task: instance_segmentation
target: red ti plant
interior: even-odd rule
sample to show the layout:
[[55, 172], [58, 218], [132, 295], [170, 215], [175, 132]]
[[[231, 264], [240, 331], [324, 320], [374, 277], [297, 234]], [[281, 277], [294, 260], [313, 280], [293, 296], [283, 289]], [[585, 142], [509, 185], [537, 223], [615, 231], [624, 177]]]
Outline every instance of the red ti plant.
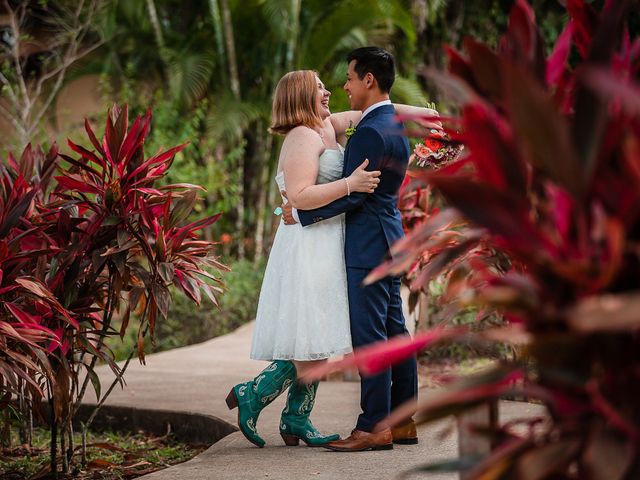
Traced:
[[[38, 277], [38, 262], [41, 257], [53, 253], [41, 229], [35, 226], [30, 220], [33, 216], [35, 200], [42, 182], [48, 182], [57, 164], [57, 149], [54, 145], [46, 156], [41, 150], [27, 147], [19, 161], [9, 155], [7, 165], [0, 164], [0, 410], [8, 413], [13, 399], [18, 398], [18, 411], [25, 414], [32, 406], [30, 402], [39, 400], [44, 394], [44, 384], [55, 382], [48, 354], [49, 350], [60, 345], [60, 339], [53, 330], [48, 327], [44, 312], [72, 328], [77, 327], [77, 323], [54, 297], [43, 282]], [[21, 441], [30, 442], [29, 430], [25, 428], [21, 430]], [[3, 420], [8, 422], [8, 415]]]
[[[27, 208], [21, 215], [27, 234], [20, 236], [21, 246], [32, 261], [22, 265], [22, 273], [34, 278], [29, 288], [42, 290], [39, 296], [49, 300], [44, 306], [40, 300], [22, 311], [39, 313], [38, 321], [55, 340], [48, 347], [49, 372], [45, 390], [52, 407], [52, 436], [60, 427], [63, 469], [68, 472], [72, 451], [71, 423], [90, 383], [95, 390], [99, 405], [85, 425], [85, 431], [115, 385], [122, 382], [122, 375], [129, 361], [122, 368], [115, 363], [104, 342], [107, 335], [125, 336], [133, 310], [139, 314], [137, 355], [144, 363], [144, 342], [147, 331], [153, 339], [156, 321], [167, 317], [171, 298], [167, 287], [174, 285], [199, 304], [202, 291], [216, 303], [216, 294], [221, 292], [221, 276], [212, 274], [226, 269], [214, 256], [215, 243], [198, 239], [198, 231], [216, 221], [219, 215], [187, 223], [198, 197], [197, 192], [201, 187], [188, 184], [157, 186], [183, 144], [147, 158], [144, 151], [144, 142], [151, 125], [151, 112], [128, 125], [128, 109], [114, 106], [108, 113], [104, 135], [100, 141], [85, 121], [86, 134], [91, 145], [88, 149], [69, 140], [69, 146], [78, 156], [59, 155], [65, 164], [53, 179], [49, 169], [29, 193]], [[99, 360], [107, 362], [116, 374], [116, 380], [105, 393], [93, 368]], [[25, 163], [15, 165], [15, 171], [27, 171], [34, 166]], [[120, 331], [114, 331], [113, 322], [116, 313], [121, 321]], [[13, 317], [21, 317], [14, 308]]]
[[[459, 412], [485, 401], [513, 394], [536, 398], [547, 407], [549, 417], [501, 427], [490, 433], [498, 446], [490, 456], [474, 463], [468, 472], [470, 478], [513, 479], [640, 479], [640, 125], [640, 38], [632, 38], [625, 23], [631, 2], [606, 1], [601, 12], [582, 0], [568, 0], [569, 21], [550, 55], [546, 57], [531, 7], [523, 0], [518, 0], [511, 11], [508, 29], [496, 51], [470, 38], [464, 41], [464, 54], [449, 48], [449, 73], [431, 72], [431, 77], [460, 102], [462, 114], [448, 127], [451, 137], [464, 143], [466, 156], [454, 165], [420, 175], [423, 180], [442, 194], [451, 208], [433, 215], [392, 248], [396, 258], [374, 272], [371, 279], [404, 270], [427, 251], [430, 259], [422, 269], [441, 272], [482, 244], [507, 255], [511, 262], [507, 273], [497, 271], [485, 262], [477, 262], [463, 274], [451, 269], [450, 294], [502, 311], [510, 325], [473, 336], [477, 340], [493, 339], [523, 344], [521, 359], [502, 363], [476, 377], [464, 378], [419, 404], [419, 419], [427, 420]], [[403, 358], [397, 345], [379, 347], [375, 371]], [[461, 219], [469, 225], [458, 230], [458, 238], [433, 235]], [[439, 336], [452, 336], [445, 327], [429, 334], [432, 342]], [[390, 421], [403, 418], [407, 411], [394, 413]], [[416, 349], [425, 345], [425, 338], [416, 338]], [[409, 354], [412, 348], [402, 345], [400, 351]], [[517, 387], [513, 380], [527, 379]], [[356, 354], [352, 362], [364, 362]]]

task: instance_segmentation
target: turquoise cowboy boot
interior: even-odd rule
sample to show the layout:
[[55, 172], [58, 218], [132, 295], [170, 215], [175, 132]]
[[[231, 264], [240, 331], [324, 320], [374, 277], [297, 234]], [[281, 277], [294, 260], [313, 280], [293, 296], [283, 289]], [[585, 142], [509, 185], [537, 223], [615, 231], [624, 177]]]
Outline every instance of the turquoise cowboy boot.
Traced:
[[227, 406], [231, 409], [238, 407], [238, 425], [241, 431], [250, 442], [261, 448], [265, 446], [265, 441], [257, 434], [256, 425], [260, 412], [292, 384], [296, 376], [296, 370], [294, 364], [289, 361], [276, 360], [268, 366], [253, 380], [239, 384], [233, 387], [226, 399]]
[[318, 382], [310, 384], [303, 384], [298, 382], [294, 382], [289, 391], [286, 406], [281, 415], [280, 430], [281, 435], [284, 441], [287, 446], [295, 446], [299, 444], [299, 440], [301, 440], [311, 447], [322, 445], [340, 439], [339, 435], [335, 434], [326, 436], [321, 434], [310, 421], [309, 417], [314, 405]]

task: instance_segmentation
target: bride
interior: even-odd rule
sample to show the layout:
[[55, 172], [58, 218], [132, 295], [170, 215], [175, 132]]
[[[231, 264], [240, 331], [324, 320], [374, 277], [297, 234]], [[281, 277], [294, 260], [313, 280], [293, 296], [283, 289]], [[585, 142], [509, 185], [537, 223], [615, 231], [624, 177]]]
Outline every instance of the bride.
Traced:
[[[269, 256], [261, 290], [252, 345], [251, 359], [272, 361], [256, 378], [232, 387], [226, 401], [230, 409], [238, 407], [238, 426], [249, 441], [260, 447], [266, 444], [256, 431], [256, 423], [261, 410], [289, 387], [287, 402], [281, 416], [280, 433], [286, 445], [298, 445], [300, 440], [311, 446], [319, 446], [338, 439], [338, 435], [322, 435], [309, 420], [319, 383], [305, 384], [297, 381], [307, 370], [330, 357], [351, 352], [346, 272], [344, 256], [344, 214], [306, 227], [280, 224]], [[367, 172], [367, 159], [348, 177], [343, 177], [343, 147], [337, 140], [346, 143], [346, 131], [360, 120], [361, 111], [350, 111], [332, 114], [329, 109], [330, 93], [313, 70], [288, 72], [279, 82], [274, 93], [271, 132], [285, 136], [279, 156], [276, 181], [281, 191], [286, 191], [288, 200], [294, 208], [308, 210], [315, 209], [354, 192], [372, 193], [379, 182], [380, 171]], [[403, 114], [431, 114], [435, 111], [404, 105], [396, 105], [396, 110]]]

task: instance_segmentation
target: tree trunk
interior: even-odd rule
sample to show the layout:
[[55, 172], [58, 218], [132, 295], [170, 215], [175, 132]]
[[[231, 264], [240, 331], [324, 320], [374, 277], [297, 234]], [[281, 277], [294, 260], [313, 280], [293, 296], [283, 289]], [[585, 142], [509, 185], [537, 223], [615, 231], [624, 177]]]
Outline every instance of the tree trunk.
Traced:
[[268, 195], [271, 190], [271, 184], [275, 182], [270, 175], [271, 171], [270, 164], [271, 151], [273, 147], [273, 136], [268, 133], [262, 124], [260, 131], [261, 138], [259, 144], [261, 148], [262, 165], [260, 179], [260, 183], [257, 213], [255, 244], [255, 252], [254, 261], [257, 266], [265, 255], [265, 244], [266, 222], [267, 218], [270, 218], [273, 205], [268, 205]]
[[295, 55], [299, 37], [300, 20], [301, 0], [291, 0], [291, 11], [290, 32], [287, 44], [287, 51], [285, 61], [287, 71], [293, 70], [295, 63]]
[[60, 432], [60, 446], [62, 465], [62, 471], [65, 475], [69, 473], [69, 462], [67, 456], [67, 447], [66, 443], [67, 437], [67, 432], [65, 427], [63, 426]]
[[[19, 438], [21, 444], [28, 444], [28, 430], [26, 422], [28, 415], [28, 408], [27, 401], [26, 397], [28, 389], [24, 382], [20, 380], [18, 385], [19, 391], [18, 409], [20, 413], [21, 418], [19, 424]], [[24, 373], [28, 375], [28, 371]]]
[[[220, 0], [220, 5], [223, 25], [230, 84], [231, 90], [236, 100], [240, 102], [241, 96], [240, 85], [237, 64], [237, 58], [235, 48], [234, 31], [230, 9], [228, 0]], [[240, 180], [239, 185], [239, 198], [236, 210], [237, 214], [235, 230], [238, 237], [238, 259], [245, 259], [245, 239], [244, 230], [245, 212], [244, 159], [240, 159], [238, 163], [239, 175]]]
[[[50, 467], [52, 478], [57, 480], [58, 476], [57, 467], [57, 426], [55, 417], [54, 401], [52, 395], [49, 399], [50, 413]], [[52, 391], [52, 387], [50, 384], [50, 391]]]
[[[214, 31], [216, 50], [220, 60], [220, 65], [225, 65], [226, 59], [224, 41], [224, 30], [220, 12], [220, 8], [217, 0], [209, 0], [209, 9], [211, 14]], [[220, 68], [221, 81], [224, 86], [228, 88], [229, 86], [229, 76], [225, 74], [224, 69]]]
[[158, 16], [157, 11], [154, 0], [146, 0], [147, 8], [149, 14], [149, 18], [153, 28], [155, 38], [157, 43], [160, 50], [161, 55], [164, 61], [164, 57], [162, 54], [165, 48], [165, 45], [161, 25]]
[[241, 96], [239, 78], [237, 64], [237, 58], [235, 48], [233, 25], [228, 0], [220, 0], [220, 4], [224, 29], [224, 33], [228, 65], [231, 90], [233, 93], [236, 100], [240, 100]]

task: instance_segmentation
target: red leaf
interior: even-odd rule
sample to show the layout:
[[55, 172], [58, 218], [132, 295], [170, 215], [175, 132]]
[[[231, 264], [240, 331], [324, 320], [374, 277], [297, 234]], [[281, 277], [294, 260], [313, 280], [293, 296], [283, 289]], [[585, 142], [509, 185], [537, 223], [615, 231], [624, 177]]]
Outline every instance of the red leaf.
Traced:
[[[473, 162], [479, 179], [484, 180], [503, 190], [512, 191], [519, 195], [523, 195], [527, 188], [526, 176], [526, 168], [517, 148], [509, 127], [501, 116], [484, 103], [475, 102], [466, 106], [464, 110], [464, 127], [463, 140], [469, 150], [467, 160]], [[440, 173], [451, 173], [445, 170]]]
[[608, 294], [588, 297], [580, 301], [567, 312], [568, 321], [572, 328], [578, 331], [586, 333], [601, 332], [634, 331], [640, 327], [640, 292], [636, 291], [624, 292], [626, 293]]
[[69, 139], [68, 138], [67, 142], [70, 148], [77, 153], [79, 153], [82, 157], [95, 163], [103, 167], [105, 166], [104, 160], [100, 158], [93, 153], [81, 146], [76, 144]]
[[55, 178], [60, 185], [68, 190], [86, 193], [97, 194], [101, 194], [101, 191], [93, 185], [85, 181], [69, 176], [56, 176]]
[[104, 138], [103, 139], [103, 144], [105, 155], [108, 161], [111, 166], [116, 167], [116, 164], [114, 160], [114, 157], [112, 156], [107, 143], [106, 137]]
[[547, 60], [546, 79], [547, 85], [551, 86], [557, 84], [566, 68], [567, 61], [570, 51], [573, 32], [573, 22], [569, 22], [564, 29], [558, 38], [553, 51]]
[[134, 123], [131, 128], [126, 137], [121, 149], [121, 155], [124, 161], [130, 160], [131, 154], [144, 142], [144, 137], [140, 134], [144, 131], [141, 127], [141, 117], [137, 115]]
[[105, 150], [105, 152], [110, 159], [114, 166], [120, 163], [119, 156], [120, 147], [122, 139], [118, 137], [114, 123], [114, 117], [116, 121], [120, 113], [120, 109], [117, 105], [113, 105], [109, 110], [106, 121], [105, 134], [103, 139], [103, 143]]
[[517, 0], [515, 4], [510, 12], [507, 36], [510, 41], [510, 45], [514, 50], [514, 54], [518, 56], [522, 56], [529, 61], [533, 60], [536, 46], [536, 29], [534, 13], [532, 7], [524, 0]]
[[174, 156], [178, 152], [185, 148], [189, 143], [184, 143], [170, 149], [165, 152], [151, 158], [135, 169], [129, 176], [130, 179], [141, 173], [152, 165], [158, 164], [164, 162]]
[[195, 231], [203, 228], [216, 222], [220, 217], [223, 213], [219, 213], [213, 216], [202, 219], [191, 223], [177, 230], [175, 234], [171, 235], [171, 245], [174, 250], [179, 247], [188, 235]]
[[59, 154], [59, 156], [71, 164], [94, 175], [97, 178], [102, 178], [102, 174], [92, 167], [86, 163], [84, 163], [64, 154]]
[[541, 87], [539, 83], [522, 69], [516, 67], [508, 69], [509, 113], [519, 140], [523, 143], [524, 150], [530, 153], [531, 162], [539, 168], [544, 170], [553, 180], [559, 183], [577, 198], [583, 193], [585, 186], [583, 169], [572, 143], [568, 121], [558, 110], [548, 93]]
[[24, 311], [16, 305], [12, 303], [6, 302], [5, 305], [10, 312], [21, 322], [26, 323], [40, 324], [42, 320], [42, 317], [38, 315], [33, 315]]
[[93, 145], [100, 154], [104, 155], [104, 152], [101, 146], [99, 141], [98, 141], [88, 120], [88, 119], [85, 118], [85, 129], [90, 140]]
[[125, 103], [122, 107], [114, 108], [114, 110], [116, 113], [116, 117], [114, 123], [114, 128], [118, 145], [120, 146], [118, 153], [119, 162], [122, 162], [122, 147], [127, 132], [128, 126], [128, 104]]
[[590, 68], [583, 73], [583, 80], [602, 97], [609, 99], [613, 98], [617, 100], [622, 108], [632, 115], [640, 115], [640, 84], [631, 82], [606, 69]]
[[79, 330], [80, 327], [77, 321], [69, 315], [66, 309], [64, 309], [49, 290], [38, 282], [24, 278], [17, 278], [16, 282], [29, 291], [39, 297], [48, 299], [58, 312], [63, 315], [67, 322]]
[[496, 235], [503, 238], [509, 243], [505, 246], [512, 250], [533, 254], [557, 251], [556, 247], [543, 237], [532, 223], [529, 217], [529, 205], [520, 198], [485, 184], [479, 183], [472, 180], [438, 175], [434, 175], [430, 178], [434, 186], [439, 189], [452, 206], [458, 209], [464, 216], [477, 225], [488, 228]]
[[63, 343], [62, 340], [64, 334], [64, 330], [62, 328], [58, 328], [53, 332], [54, 338], [50, 343], [47, 349], [51, 354], [58, 348], [60, 348], [63, 354], [66, 355], [68, 348], [68, 340], [65, 339]]
[[466, 59], [456, 50], [451, 45], [445, 45], [445, 51], [449, 58], [449, 72], [463, 80], [469, 85], [476, 88], [476, 80], [472, 70], [470, 62]]
[[502, 60], [490, 49], [485, 45], [471, 38], [467, 37], [464, 42], [465, 50], [469, 53], [473, 75], [478, 85], [480, 91], [487, 93], [490, 98], [499, 103], [504, 95], [504, 89], [502, 80], [501, 67]]
[[407, 336], [395, 337], [389, 340], [363, 347], [354, 351], [353, 355], [336, 362], [328, 362], [309, 371], [304, 380], [317, 380], [333, 372], [349, 368], [358, 368], [363, 375], [375, 375], [404, 360], [425, 348], [444, 341], [460, 337], [468, 332], [468, 328], [460, 327], [458, 328], [437, 328], [417, 335], [413, 338]]
[[447, 409], [457, 405], [470, 405], [475, 406], [480, 402], [499, 397], [512, 388], [513, 383], [524, 378], [524, 373], [520, 370], [509, 365], [505, 365], [474, 375], [465, 377], [446, 388], [426, 396], [426, 400], [421, 401], [416, 405], [414, 401], [397, 408], [382, 424], [392, 427], [399, 424], [415, 414], [417, 408], [417, 421], [423, 421], [442, 416], [439, 412], [447, 413]]
[[147, 194], [160, 196], [164, 195], [160, 190], [153, 188], [146, 188], [142, 187], [144, 188], [136, 188], [133, 190], [143, 193]]
[[567, 8], [572, 19], [575, 43], [582, 58], [586, 59], [591, 48], [596, 23], [597, 15], [592, 7], [582, 0], [567, 0]]

